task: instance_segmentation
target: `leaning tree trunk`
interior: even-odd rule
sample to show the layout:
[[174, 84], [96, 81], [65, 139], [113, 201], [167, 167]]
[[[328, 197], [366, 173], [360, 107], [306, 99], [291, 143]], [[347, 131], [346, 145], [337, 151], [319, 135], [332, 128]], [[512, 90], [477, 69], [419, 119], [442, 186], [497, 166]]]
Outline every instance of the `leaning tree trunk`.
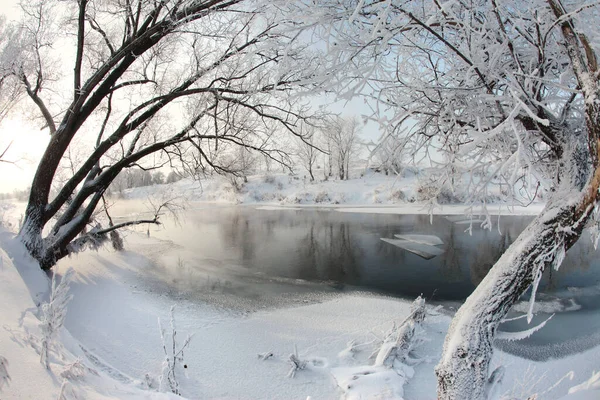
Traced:
[[558, 268], [566, 252], [579, 238], [597, 203], [600, 184], [600, 91], [598, 83], [599, 68], [595, 52], [584, 35], [577, 33], [560, 2], [556, 0], [547, 0], [560, 28], [569, 59], [583, 96], [585, 106], [585, 139], [578, 137], [578, 128], [555, 130], [561, 143], [558, 158], [558, 189], [543, 211], [524, 231], [496, 263], [485, 278], [458, 311], [452, 322], [444, 344], [442, 358], [436, 368], [438, 380], [438, 399], [477, 400], [485, 398], [488, 379], [488, 370], [492, 354], [492, 340], [499, 324], [516, 300], [533, 284], [533, 296], [543, 270], [548, 267]]
[[563, 184], [550, 200], [540, 215], [533, 220], [495, 264], [481, 283], [461, 307], [453, 319], [445, 340], [442, 357], [436, 368], [438, 380], [438, 399], [467, 400], [485, 399], [488, 382], [488, 370], [493, 351], [492, 342], [498, 326], [512, 306], [533, 283], [533, 297], [544, 268], [559, 268], [566, 251], [577, 241], [592, 213], [597, 200], [600, 181], [600, 167], [596, 166], [585, 185], [577, 184], [579, 172], [589, 170], [588, 158], [579, 157], [571, 153], [562, 164], [571, 166], [565, 172], [565, 180], [572, 184]]

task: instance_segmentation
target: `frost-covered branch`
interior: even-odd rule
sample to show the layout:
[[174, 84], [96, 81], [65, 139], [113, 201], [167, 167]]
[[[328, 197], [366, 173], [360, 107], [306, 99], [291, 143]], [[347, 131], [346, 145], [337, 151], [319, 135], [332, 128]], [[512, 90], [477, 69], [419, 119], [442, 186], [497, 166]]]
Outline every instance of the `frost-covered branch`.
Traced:
[[168, 334], [163, 327], [159, 317], [158, 322], [162, 345], [165, 358], [163, 362], [162, 371], [159, 381], [160, 391], [168, 390], [175, 394], [180, 395], [180, 383], [178, 375], [181, 371], [180, 368], [187, 368], [184, 358], [184, 351], [188, 348], [193, 335], [188, 335], [181, 344], [177, 338], [177, 331], [174, 312], [175, 306], [172, 306], [170, 310], [170, 331]]
[[73, 269], [68, 269], [62, 277], [60, 283], [56, 284], [56, 274], [54, 274], [52, 280], [50, 298], [48, 302], [43, 304], [40, 309], [40, 326], [42, 334], [40, 356], [40, 361], [48, 370], [49, 366], [49, 353], [54, 339], [59, 330], [63, 325], [66, 316], [68, 304], [73, 297], [69, 292], [69, 285], [75, 273]]

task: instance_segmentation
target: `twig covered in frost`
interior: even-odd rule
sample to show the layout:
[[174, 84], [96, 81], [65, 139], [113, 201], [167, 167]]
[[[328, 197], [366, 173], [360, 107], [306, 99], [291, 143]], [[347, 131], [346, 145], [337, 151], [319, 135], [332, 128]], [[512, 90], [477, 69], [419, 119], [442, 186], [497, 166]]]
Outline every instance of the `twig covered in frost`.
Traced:
[[289, 356], [289, 362], [291, 366], [290, 371], [289, 371], [287, 376], [290, 378], [294, 378], [296, 373], [298, 370], [302, 370], [306, 368], [307, 362], [303, 360], [301, 360], [298, 356], [297, 346], [295, 344], [294, 349], [294, 353]]
[[99, 374], [93, 369], [88, 367], [82, 362], [80, 358], [78, 358], [73, 362], [66, 365], [64, 369], [60, 374], [61, 377], [67, 380], [72, 381], [76, 381], [81, 379], [88, 373], [95, 375]]
[[8, 365], [9, 365], [8, 361], [5, 357], [1, 356], [0, 357], [0, 392], [4, 386], [8, 386], [11, 379], [9, 374], [8, 371]]
[[180, 396], [180, 386], [176, 371], [176, 370], [180, 364], [184, 368], [188, 367], [184, 363], [184, 350], [189, 346], [192, 336], [193, 335], [188, 335], [181, 346], [178, 345], [177, 340], [177, 331], [175, 321], [174, 311], [175, 307], [173, 305], [170, 310], [170, 326], [171, 330], [170, 337], [170, 343], [167, 343], [166, 335], [159, 317], [158, 321], [162, 344], [165, 357], [163, 364], [162, 373], [159, 381], [160, 391], [164, 391], [164, 384], [168, 385], [168, 389], [173, 393]]
[[[589, 379], [582, 383], [578, 385], [574, 386], [569, 389], [568, 393], [571, 394], [579, 392], [596, 390], [600, 389], [600, 371], [594, 371]], [[588, 398], [592, 398], [591, 396]]]
[[64, 379], [62, 383], [59, 395], [57, 399], [58, 400], [69, 400], [76, 399], [79, 397], [75, 394], [74, 389], [67, 379]]
[[529, 337], [534, 333], [538, 331], [543, 328], [546, 324], [555, 314], [553, 314], [545, 320], [539, 324], [529, 329], [523, 331], [513, 332], [505, 332], [501, 331], [497, 333], [496, 338], [501, 340], [514, 341], [523, 340]]
[[425, 301], [420, 295], [411, 306], [411, 312], [407, 318], [390, 334], [385, 339], [377, 355], [375, 366], [385, 366], [392, 367], [396, 359], [403, 363], [407, 361], [410, 351], [416, 346], [415, 337], [416, 330], [425, 319]]
[[68, 302], [72, 299], [72, 295], [68, 294], [70, 282], [74, 274], [74, 270], [70, 268], [66, 272], [58, 285], [56, 283], [56, 274], [53, 275], [52, 281], [51, 292], [49, 302], [42, 305], [41, 310], [40, 326], [42, 334], [40, 353], [40, 361], [48, 370], [49, 366], [48, 353], [56, 332], [62, 327], [66, 316]]
[[504, 377], [505, 371], [504, 366], [498, 366], [492, 373], [488, 379], [485, 389], [486, 398], [490, 399], [494, 397], [496, 390], [501, 383]]
[[268, 359], [272, 357], [273, 357], [274, 354], [271, 352], [264, 352], [266, 353], [262, 353], [258, 354], [258, 358], [263, 361]]

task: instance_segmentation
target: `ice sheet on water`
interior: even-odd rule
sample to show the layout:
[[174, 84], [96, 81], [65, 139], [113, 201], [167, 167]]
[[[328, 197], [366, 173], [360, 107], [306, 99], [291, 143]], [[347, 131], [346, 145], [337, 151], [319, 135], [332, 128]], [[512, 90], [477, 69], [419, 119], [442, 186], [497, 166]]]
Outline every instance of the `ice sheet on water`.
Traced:
[[429, 245], [433, 246], [440, 245], [444, 244], [442, 240], [437, 236], [433, 235], [415, 234], [395, 234], [394, 236], [398, 239], [406, 240], [417, 243]]
[[418, 243], [406, 240], [396, 239], [381, 238], [381, 240], [403, 249], [419, 256], [423, 258], [428, 260], [433, 258], [439, 255], [444, 253], [444, 251], [437, 247], [426, 244]]
[[466, 218], [462, 215], [457, 215], [459, 216], [447, 216], [446, 219], [458, 225], [464, 225], [471, 224], [476, 225], [480, 224], [484, 222], [484, 219], [478, 218]]

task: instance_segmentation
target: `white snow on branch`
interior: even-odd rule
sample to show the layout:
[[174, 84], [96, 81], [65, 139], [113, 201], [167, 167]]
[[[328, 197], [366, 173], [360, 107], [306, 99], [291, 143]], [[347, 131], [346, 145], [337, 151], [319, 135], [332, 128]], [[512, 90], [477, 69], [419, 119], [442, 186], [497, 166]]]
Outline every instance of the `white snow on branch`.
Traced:
[[529, 337], [534, 333], [538, 331], [543, 328], [546, 324], [554, 315], [553, 314], [545, 320], [539, 324], [529, 329], [523, 331], [515, 332], [505, 332], [501, 331], [497, 333], [496, 338], [501, 340], [514, 341], [523, 340]]
[[52, 279], [52, 284], [49, 302], [42, 305], [41, 310], [40, 326], [42, 334], [40, 354], [40, 362], [47, 368], [49, 368], [49, 350], [58, 330], [63, 326], [67, 311], [67, 306], [73, 296], [69, 294], [69, 285], [74, 274], [74, 270], [69, 268], [63, 276], [59, 284], [56, 284], [56, 273]]

